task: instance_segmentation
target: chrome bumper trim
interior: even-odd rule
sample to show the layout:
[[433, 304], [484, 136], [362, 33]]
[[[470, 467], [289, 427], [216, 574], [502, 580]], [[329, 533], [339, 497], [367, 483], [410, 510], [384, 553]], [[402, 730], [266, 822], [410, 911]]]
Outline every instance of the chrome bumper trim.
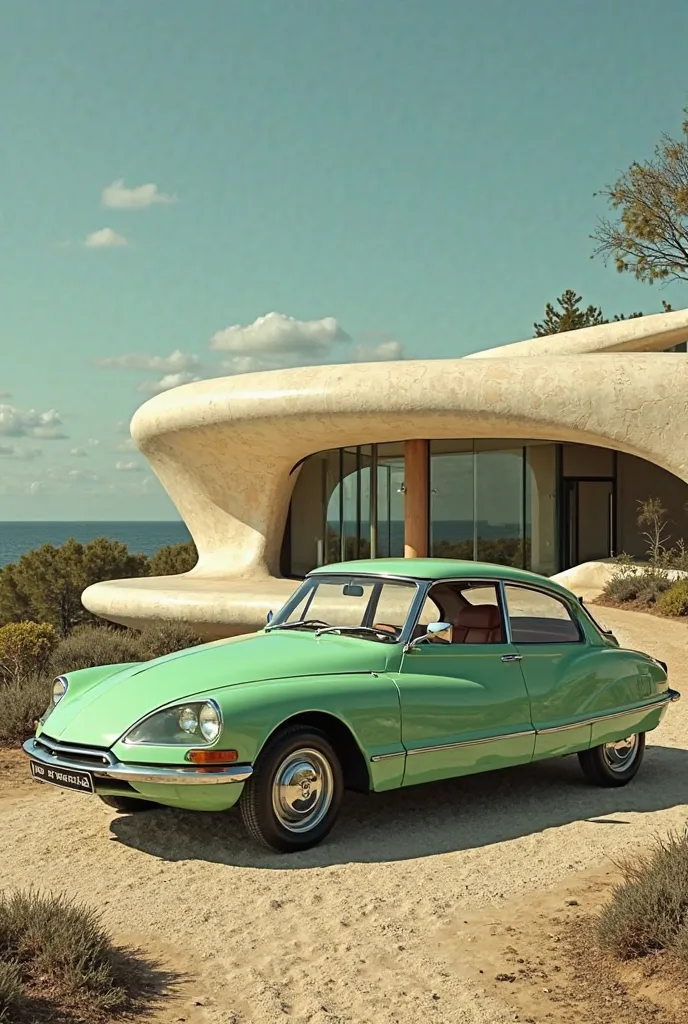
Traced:
[[126, 764], [113, 760], [113, 765], [91, 766], [57, 755], [51, 755], [38, 746], [35, 739], [31, 738], [23, 744], [23, 750], [30, 757], [41, 764], [66, 770], [86, 772], [96, 780], [107, 783], [108, 780], [126, 781], [132, 784], [145, 783], [178, 785], [209, 785], [243, 783], [252, 775], [253, 769], [245, 765], [232, 765], [203, 770], [196, 766], [155, 767], [140, 765]]

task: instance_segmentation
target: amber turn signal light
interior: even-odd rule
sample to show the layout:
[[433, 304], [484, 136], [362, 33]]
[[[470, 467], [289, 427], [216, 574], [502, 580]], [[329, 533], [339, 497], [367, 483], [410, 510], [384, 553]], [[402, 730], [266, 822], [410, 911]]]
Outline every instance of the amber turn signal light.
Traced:
[[235, 750], [213, 750], [195, 749], [187, 752], [186, 758], [194, 764], [229, 764], [237, 761], [239, 753]]

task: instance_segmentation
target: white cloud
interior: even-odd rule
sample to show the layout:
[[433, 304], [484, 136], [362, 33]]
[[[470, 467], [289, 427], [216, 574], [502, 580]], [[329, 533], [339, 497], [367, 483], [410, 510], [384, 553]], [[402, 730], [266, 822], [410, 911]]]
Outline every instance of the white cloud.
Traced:
[[160, 191], [157, 185], [153, 183], [147, 183], [139, 186], [127, 187], [122, 179], [118, 179], [103, 189], [101, 195], [102, 205], [107, 208], [125, 210], [133, 210], [142, 209], [154, 205], [165, 205], [177, 202], [177, 197]]
[[199, 381], [200, 377], [187, 372], [165, 374], [161, 379], [143, 381], [139, 386], [137, 390], [143, 393], [154, 395], [188, 383]]
[[400, 342], [393, 340], [387, 340], [373, 346], [360, 345], [355, 348], [355, 359], [362, 362], [371, 361], [393, 361], [403, 359], [403, 347]]
[[177, 373], [199, 368], [200, 360], [198, 356], [175, 350], [167, 356], [149, 355], [142, 353], [131, 353], [118, 356], [103, 357], [96, 360], [97, 365], [104, 369], [143, 370], [164, 373]]
[[96, 473], [75, 469], [70, 469], [66, 475], [68, 482], [77, 483], [97, 483], [100, 479]]
[[351, 338], [333, 316], [304, 322], [280, 313], [273, 312], [259, 318], [249, 325], [233, 325], [217, 332], [211, 338], [210, 349], [230, 354], [221, 364], [222, 369], [231, 374], [309, 365], [328, 365], [336, 362], [397, 360], [404, 358], [402, 344], [378, 332], [367, 335], [374, 341], [353, 347]]
[[48, 440], [60, 439], [67, 436], [62, 429], [62, 421], [57, 411], [51, 410], [44, 412], [39, 412], [35, 410], [22, 410], [9, 405], [0, 405], [0, 435], [15, 437], [33, 437]]
[[132, 461], [118, 461], [115, 465], [115, 470], [122, 472], [142, 472], [142, 467], [139, 463]]
[[84, 241], [84, 246], [88, 248], [100, 249], [107, 248], [115, 248], [126, 247], [128, 243], [125, 237], [119, 234], [109, 227], [106, 227], [95, 231], [88, 235]]
[[29, 484], [28, 491], [32, 496], [39, 493], [45, 488], [41, 481], [34, 481]]
[[114, 451], [122, 453], [137, 451], [137, 447], [132, 439], [128, 438], [114, 446]]
[[69, 451], [70, 456], [79, 457], [87, 457], [88, 453], [85, 448], [79, 447], [75, 447]]
[[9, 458], [24, 461], [30, 461], [42, 455], [42, 451], [40, 448], [30, 447], [24, 447], [13, 445], [0, 445], [0, 458]]
[[92, 447], [96, 447], [100, 445], [100, 440], [98, 439], [93, 438], [89, 438], [87, 442], [88, 445]]
[[280, 313], [272, 312], [245, 326], [237, 324], [224, 328], [213, 335], [210, 345], [212, 350], [229, 352], [236, 356], [322, 356], [327, 355], [334, 343], [351, 341], [333, 316], [316, 320], [302, 321]]

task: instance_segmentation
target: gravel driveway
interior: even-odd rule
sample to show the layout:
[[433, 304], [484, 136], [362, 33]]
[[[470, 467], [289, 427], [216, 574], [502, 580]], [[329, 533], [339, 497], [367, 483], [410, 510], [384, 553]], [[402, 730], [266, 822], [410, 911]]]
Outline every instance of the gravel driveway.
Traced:
[[498, 1024], [514, 1020], [514, 1008], [466, 981], [460, 956], [445, 960], [435, 937], [487, 905], [492, 917], [502, 901], [558, 886], [673, 827], [683, 827], [688, 811], [688, 626], [634, 613], [602, 609], [598, 615], [615, 629], [622, 642], [648, 651], [668, 661], [672, 685], [685, 692], [685, 699], [671, 707], [661, 728], [652, 734], [640, 776], [630, 787], [614, 792], [585, 786], [574, 758], [373, 797], [348, 796], [340, 822], [325, 846], [285, 859], [260, 851], [245, 839], [237, 814], [217, 816], [164, 811], [134, 816], [115, 816], [100, 802], [38, 786], [23, 786], [0, 804], [1, 885], [52, 888], [75, 894], [103, 910], [105, 921], [119, 939], [145, 948], [178, 974], [179, 992], [152, 1020], [218, 1024], [271, 1024], [286, 1019], [314, 1024], [426, 1024]]

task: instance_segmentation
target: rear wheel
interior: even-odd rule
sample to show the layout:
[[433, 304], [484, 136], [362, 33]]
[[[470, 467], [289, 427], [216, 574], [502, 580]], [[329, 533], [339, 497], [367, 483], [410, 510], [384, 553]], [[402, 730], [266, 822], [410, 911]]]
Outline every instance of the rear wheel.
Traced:
[[621, 740], [603, 744], [579, 753], [578, 756], [581, 767], [587, 779], [594, 784], [603, 787], [618, 787], [626, 785], [636, 776], [643, 759], [645, 748], [645, 733], [631, 735]]
[[318, 730], [297, 725], [283, 731], [268, 741], [257, 761], [252, 775], [245, 785], [240, 801], [240, 808], [245, 825], [252, 837], [265, 846], [280, 852], [294, 852], [310, 848], [321, 842], [332, 828], [339, 810], [344, 790], [343, 774], [339, 759], [328, 737]]
[[150, 801], [124, 796], [101, 796], [98, 798], [108, 806], [121, 813], [135, 813], [141, 811], [150, 810], [160, 806]]

